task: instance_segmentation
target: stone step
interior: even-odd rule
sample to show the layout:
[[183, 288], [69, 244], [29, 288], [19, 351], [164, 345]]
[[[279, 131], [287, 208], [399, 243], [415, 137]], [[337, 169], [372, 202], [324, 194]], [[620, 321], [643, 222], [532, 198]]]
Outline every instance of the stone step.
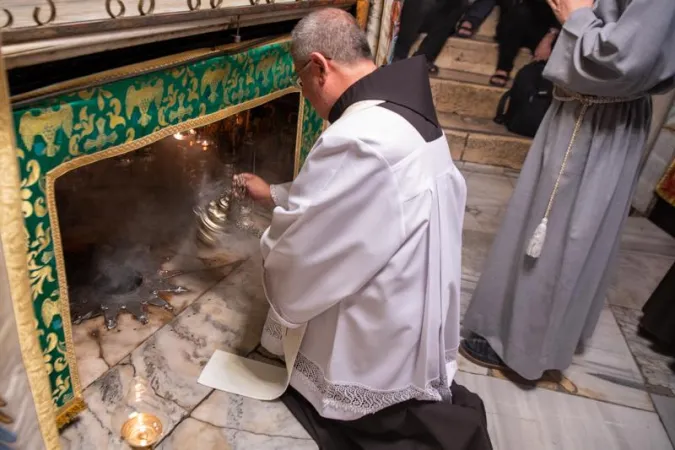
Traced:
[[[467, 39], [455, 37], [451, 37], [446, 43], [435, 62], [438, 67], [442, 68], [487, 75], [491, 75], [495, 72], [498, 56], [498, 44], [484, 37], [477, 36], [472, 39]], [[514, 63], [514, 68], [511, 75], [514, 77], [517, 71], [532, 60], [532, 55], [530, 51], [526, 49], [521, 49]]]
[[517, 170], [521, 168], [531, 144], [532, 139], [511, 133], [502, 126], [495, 123], [490, 119], [467, 116], [444, 112], [438, 112], [438, 117], [441, 125], [445, 131], [454, 161], [462, 161], [486, 165], [506, 167]]
[[447, 69], [441, 69], [436, 76], [431, 77], [431, 87], [436, 109], [441, 112], [449, 112], [464, 116], [493, 119], [499, 102], [506, 89], [489, 85], [490, 76]]

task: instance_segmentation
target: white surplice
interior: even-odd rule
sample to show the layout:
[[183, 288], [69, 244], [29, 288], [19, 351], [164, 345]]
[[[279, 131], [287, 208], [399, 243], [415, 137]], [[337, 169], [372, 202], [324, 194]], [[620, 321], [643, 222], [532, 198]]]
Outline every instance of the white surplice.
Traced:
[[308, 323], [290, 384], [306, 398], [323, 417], [349, 421], [411, 399], [438, 401], [450, 397], [449, 387], [457, 369], [456, 361], [459, 338], [461, 258], [461, 236], [466, 194], [465, 181], [452, 161], [445, 135], [427, 143], [407, 120], [372, 101], [355, 103], [321, 135], [293, 184], [272, 186], [275, 207], [272, 223], [261, 239], [264, 285], [271, 308], [261, 341], [265, 349], [281, 355], [280, 339], [284, 327], [293, 328]]

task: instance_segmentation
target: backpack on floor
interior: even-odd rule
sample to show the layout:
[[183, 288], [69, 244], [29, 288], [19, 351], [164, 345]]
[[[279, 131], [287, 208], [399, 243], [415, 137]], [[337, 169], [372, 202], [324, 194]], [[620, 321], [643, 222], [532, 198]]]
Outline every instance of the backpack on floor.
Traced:
[[553, 83], [543, 77], [543, 72], [546, 62], [538, 61], [524, 66], [517, 74], [514, 80], [512, 88], [505, 93], [500, 100], [494, 121], [499, 124], [505, 125], [508, 130], [514, 133], [529, 137], [534, 137], [552, 101]]

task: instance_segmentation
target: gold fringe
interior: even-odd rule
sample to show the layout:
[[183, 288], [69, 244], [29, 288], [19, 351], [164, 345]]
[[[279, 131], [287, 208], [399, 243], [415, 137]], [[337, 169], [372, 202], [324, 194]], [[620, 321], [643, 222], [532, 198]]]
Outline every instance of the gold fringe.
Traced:
[[56, 418], [56, 423], [58, 428], [61, 429], [72, 422], [79, 414], [87, 409], [87, 406], [84, 400], [80, 397], [76, 397], [76, 398], [68, 402], [67, 404], [60, 408]]
[[670, 182], [670, 178], [675, 178], [675, 158], [668, 169], [660, 180], [656, 187], [656, 191], [659, 196], [670, 204], [675, 206], [675, 192], [670, 192], [666, 189], [666, 185]]
[[0, 237], [2, 241], [12, 303], [15, 317], [22, 357], [35, 407], [39, 427], [46, 450], [58, 450], [60, 446], [58, 431], [55, 420], [55, 410], [52, 400], [52, 392], [37, 334], [34, 323], [35, 318], [28, 273], [27, 241], [22, 210], [21, 187], [13, 124], [4, 61], [0, 54], [0, 165], [2, 172], [0, 179]]

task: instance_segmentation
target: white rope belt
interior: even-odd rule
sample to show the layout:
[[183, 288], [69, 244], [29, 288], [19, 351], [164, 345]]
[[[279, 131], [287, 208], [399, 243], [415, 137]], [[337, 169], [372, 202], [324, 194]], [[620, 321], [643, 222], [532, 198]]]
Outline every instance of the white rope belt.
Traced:
[[563, 102], [579, 102], [582, 106], [578, 117], [575, 124], [571, 139], [566, 151], [543, 218], [541, 222], [537, 227], [529, 243], [526, 251], [527, 255], [533, 258], [538, 258], [541, 254], [543, 246], [545, 241], [548, 221], [557, 192], [570, 155], [586, 114], [590, 106], [601, 104], [609, 104], [624, 103], [634, 101], [644, 97], [645, 96], [639, 96], [631, 98], [589, 96], [566, 91], [556, 85], [553, 92], [553, 97], [557, 100]]

